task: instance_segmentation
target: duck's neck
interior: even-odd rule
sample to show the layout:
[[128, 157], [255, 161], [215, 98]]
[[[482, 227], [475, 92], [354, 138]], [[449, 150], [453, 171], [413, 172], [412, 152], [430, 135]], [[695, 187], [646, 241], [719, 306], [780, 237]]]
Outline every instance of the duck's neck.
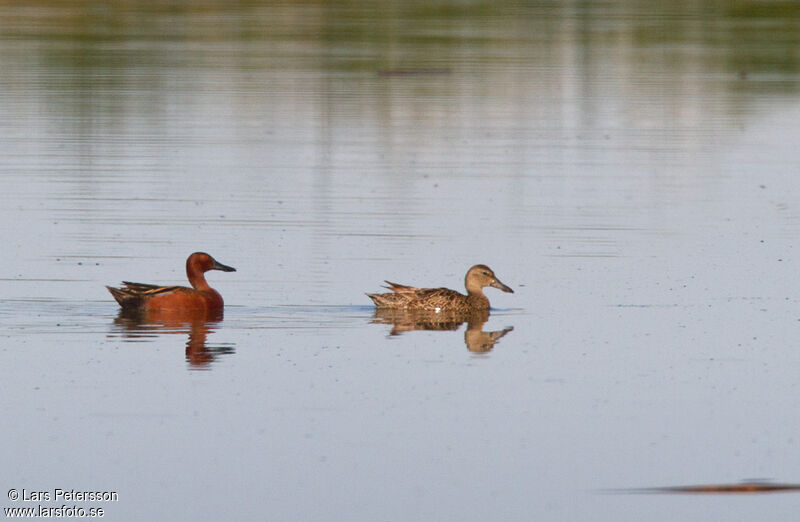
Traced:
[[198, 290], [204, 291], [211, 290], [211, 289], [206, 280], [202, 269], [194, 264], [187, 261], [186, 271], [187, 273], [187, 277], [192, 287]]
[[468, 288], [467, 302], [468, 302], [472, 310], [487, 310], [491, 307], [488, 299], [483, 293], [481, 288], [476, 289], [478, 290]]

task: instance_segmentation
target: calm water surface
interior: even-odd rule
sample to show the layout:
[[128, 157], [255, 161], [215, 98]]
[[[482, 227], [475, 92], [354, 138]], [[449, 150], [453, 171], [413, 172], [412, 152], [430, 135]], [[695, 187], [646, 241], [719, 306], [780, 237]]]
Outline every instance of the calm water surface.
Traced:
[[[209, 2], [0, 2], [0, 206], [3, 273], [0, 277], [0, 336], [3, 490], [52, 491], [56, 488], [119, 492], [117, 502], [66, 502], [84, 508], [103, 507], [109, 520], [776, 520], [798, 513], [797, 493], [688, 495], [652, 488], [759, 481], [798, 483], [800, 289], [796, 245], [800, 230], [800, 8], [787, 3], [546, 2]], [[201, 249], [239, 271], [208, 274], [227, 302], [224, 318], [211, 322], [139, 322], [123, 316], [103, 286], [125, 280], [181, 285], [185, 257]], [[486, 289], [494, 309], [485, 321], [420, 325], [375, 315], [368, 297], [385, 279], [408, 284], [460, 288], [469, 265], [488, 263], [515, 294]], [[65, 504], [3, 499], [3, 508]]]

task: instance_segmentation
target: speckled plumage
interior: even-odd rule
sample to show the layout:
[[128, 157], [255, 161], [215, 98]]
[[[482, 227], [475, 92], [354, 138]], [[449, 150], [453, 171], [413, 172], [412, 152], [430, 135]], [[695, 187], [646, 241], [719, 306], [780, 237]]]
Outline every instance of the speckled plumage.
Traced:
[[472, 311], [487, 310], [491, 307], [488, 299], [481, 289], [486, 286], [492, 286], [506, 292], [514, 293], [511, 289], [497, 279], [492, 270], [487, 265], [475, 265], [467, 272], [465, 279], [466, 295], [447, 288], [418, 288], [385, 281], [392, 293], [373, 294], [367, 293], [378, 308], [405, 309], [439, 311]]

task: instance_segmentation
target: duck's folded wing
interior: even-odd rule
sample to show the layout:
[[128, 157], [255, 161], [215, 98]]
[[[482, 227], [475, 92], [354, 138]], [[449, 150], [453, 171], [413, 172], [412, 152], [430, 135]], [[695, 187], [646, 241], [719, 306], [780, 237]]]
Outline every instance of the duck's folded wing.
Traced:
[[383, 287], [393, 291], [397, 293], [414, 293], [420, 291], [420, 289], [415, 287], [394, 283], [389, 281], [385, 281], [386, 285]]
[[134, 294], [151, 296], [158, 295], [175, 291], [179, 291], [185, 288], [185, 287], [175, 285], [171, 286], [163, 286], [123, 281], [122, 283], [126, 290]]

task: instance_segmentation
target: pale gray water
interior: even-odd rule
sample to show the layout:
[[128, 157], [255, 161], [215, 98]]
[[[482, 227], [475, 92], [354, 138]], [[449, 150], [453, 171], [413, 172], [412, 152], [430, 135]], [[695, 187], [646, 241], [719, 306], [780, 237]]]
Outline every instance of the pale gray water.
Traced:
[[[3, 275], [0, 279], [0, 336], [3, 490], [49, 491], [55, 488], [119, 492], [118, 502], [65, 502], [82, 508], [103, 507], [109, 520], [786, 520], [797, 511], [797, 494], [698, 496], [620, 494], [624, 489], [762, 480], [800, 483], [797, 458], [800, 297], [795, 246], [800, 230], [800, 8], [757, 1], [665, 8], [662, 2], [510, 3], [347, 2], [337, 6], [315, 3], [208, 3], [34, 3], [0, 6], [0, 156]], [[468, 351], [464, 330], [391, 333], [392, 325], [376, 324], [367, 292], [378, 291], [383, 280], [461, 289], [465, 269], [480, 262], [490, 265], [515, 294], [486, 289], [494, 309], [483, 331], [514, 327], [487, 353]], [[210, 324], [127, 327], [104, 285], [126, 280], [182, 285], [184, 259], [198, 249], [239, 270], [208, 275], [227, 301], [224, 321]], [[3, 500], [2, 507], [36, 506], [40, 502]]]

